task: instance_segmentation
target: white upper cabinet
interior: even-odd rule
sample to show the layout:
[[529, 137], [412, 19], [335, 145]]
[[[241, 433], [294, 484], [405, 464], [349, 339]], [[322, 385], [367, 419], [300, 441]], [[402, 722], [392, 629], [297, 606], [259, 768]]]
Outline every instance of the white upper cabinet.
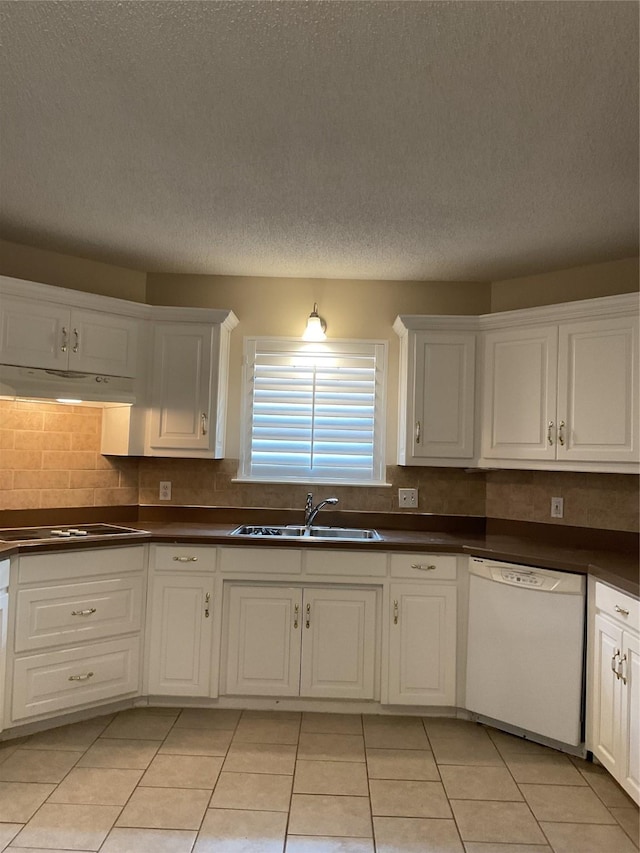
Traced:
[[[147, 451], [149, 455], [185, 457], [221, 458], [224, 454], [227, 382], [230, 331], [237, 325], [237, 320], [231, 311], [193, 311], [187, 308], [187, 316], [210, 321], [204, 322], [156, 321], [153, 325], [153, 342], [151, 402], [148, 430]], [[180, 309], [171, 309], [172, 314], [180, 316]]]
[[[6, 295], [0, 293], [0, 363], [35, 368], [65, 370], [128, 377], [136, 376], [138, 337], [138, 319], [100, 310], [73, 308], [60, 303], [43, 301], [39, 298], [25, 298]], [[47, 295], [51, 298], [54, 288], [47, 288]]]
[[394, 328], [401, 339], [401, 362], [399, 388], [399, 418], [398, 461], [402, 465], [469, 466], [474, 456], [475, 357], [477, 333], [468, 327], [478, 328], [478, 318], [401, 316], [397, 318]]
[[[638, 321], [637, 296], [629, 295], [515, 312], [490, 317], [490, 325], [501, 325], [484, 333], [482, 464], [499, 467], [634, 472], [640, 462], [638, 404]], [[559, 320], [553, 323], [539, 322], [554, 316]]]

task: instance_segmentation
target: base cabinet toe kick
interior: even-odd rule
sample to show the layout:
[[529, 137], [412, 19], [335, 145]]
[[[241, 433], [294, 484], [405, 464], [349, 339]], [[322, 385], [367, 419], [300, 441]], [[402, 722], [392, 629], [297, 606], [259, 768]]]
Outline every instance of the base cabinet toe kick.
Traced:
[[[469, 666], [479, 667], [478, 631], [469, 628], [469, 619], [489, 618], [492, 601], [476, 600], [471, 559], [465, 555], [381, 551], [153, 543], [23, 555], [0, 561], [0, 678], [3, 739], [73, 719], [94, 717], [106, 705], [175, 704], [175, 700], [202, 707], [440, 715], [475, 719], [575, 754], [592, 753], [637, 803], [639, 798], [640, 681], [637, 600], [589, 577], [585, 622], [577, 611], [585, 608], [581, 595], [571, 629], [551, 618], [548, 631], [557, 633], [558, 648], [581, 648], [586, 626], [586, 671], [582, 671], [582, 653], [573, 654], [568, 677], [578, 686], [586, 678], [582, 735], [557, 742], [543, 728], [524, 729], [511, 721], [509, 692], [502, 681], [495, 686], [505, 697], [483, 712]], [[513, 597], [531, 597], [544, 613], [553, 591], [517, 588], [516, 578], [545, 577], [545, 569], [502, 563]], [[511, 619], [499, 624], [516, 636], [503, 638], [505, 661], [523, 639], [521, 627]], [[544, 662], [539, 662], [538, 677], [546, 684]], [[576, 625], [581, 637], [568, 636]], [[544, 640], [554, 648], [553, 636]]]

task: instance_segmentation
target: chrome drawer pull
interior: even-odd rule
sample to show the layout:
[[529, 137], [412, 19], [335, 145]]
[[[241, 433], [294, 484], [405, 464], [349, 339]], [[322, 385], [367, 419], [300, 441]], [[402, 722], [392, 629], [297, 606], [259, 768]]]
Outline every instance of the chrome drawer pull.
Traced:
[[627, 660], [627, 656], [625, 652], [625, 654], [619, 657], [619, 665], [617, 673], [618, 678], [622, 680], [623, 684], [626, 685], [627, 683], [627, 677], [623, 674], [624, 670], [624, 664]]
[[75, 675], [69, 676], [68, 681], [75, 681], [79, 682], [87, 680], [94, 676], [94, 672], [89, 672], [83, 675]]
[[174, 561], [183, 562], [195, 562], [199, 559], [198, 558], [197, 556], [174, 556], [173, 559]]
[[67, 353], [68, 341], [68, 331], [66, 327], [62, 327], [62, 341], [60, 349], [63, 353]]
[[207, 592], [205, 596], [205, 608], [204, 615], [205, 613], [205, 618], [209, 618], [210, 614], [210, 602], [211, 596], [209, 592]]
[[80, 340], [79, 332], [77, 328], [73, 328], [73, 332], [75, 340], [74, 344], [72, 348], [73, 353], [78, 353], [79, 350]]
[[548, 422], [547, 433], [547, 440], [549, 445], [552, 446], [553, 444], [552, 431], [554, 424], [553, 420]]
[[398, 600], [394, 600], [393, 603], [393, 620], [394, 624], [398, 624], [399, 613], [398, 608]]
[[612, 657], [610, 666], [612, 671], [618, 680], [620, 678], [620, 674], [617, 668], [616, 662], [616, 658], [620, 655], [620, 650], [616, 649]]
[[430, 564], [421, 564], [411, 564], [411, 568], [414, 569], [424, 571], [429, 571], [436, 570], [436, 565]]
[[306, 615], [305, 626], [308, 630], [310, 628], [311, 606], [309, 602], [306, 606]]
[[297, 603], [294, 607], [294, 629], [298, 629], [299, 611], [299, 606]]
[[629, 610], [623, 608], [616, 604], [614, 608], [616, 612], [625, 616], [629, 616]]
[[562, 421], [561, 422], [558, 429], [558, 440], [561, 446], [565, 445], [564, 433], [565, 423], [566, 422]]
[[88, 616], [93, 614], [97, 612], [96, 608], [91, 608], [80, 610], [75, 610], [71, 612], [71, 616]]

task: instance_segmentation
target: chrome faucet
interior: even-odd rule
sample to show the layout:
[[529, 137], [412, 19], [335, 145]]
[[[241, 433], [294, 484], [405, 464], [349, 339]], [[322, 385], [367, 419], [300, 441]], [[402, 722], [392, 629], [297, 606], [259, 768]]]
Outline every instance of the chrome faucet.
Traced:
[[312, 493], [308, 493], [306, 498], [305, 507], [305, 525], [308, 529], [312, 525], [318, 513], [325, 505], [332, 504], [334, 505], [338, 503], [339, 499], [335, 497], [331, 497], [324, 500], [319, 503], [314, 507], [313, 504], [313, 497]]

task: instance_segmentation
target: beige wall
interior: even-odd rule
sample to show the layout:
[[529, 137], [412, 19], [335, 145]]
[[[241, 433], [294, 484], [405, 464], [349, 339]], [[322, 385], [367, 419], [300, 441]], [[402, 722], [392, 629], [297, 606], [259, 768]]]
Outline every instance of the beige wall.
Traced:
[[393, 464], [396, 458], [399, 340], [391, 328], [397, 314], [477, 314], [487, 312], [490, 306], [490, 285], [486, 283], [452, 282], [379, 281], [288, 279], [149, 274], [147, 278], [147, 302], [160, 305], [180, 305], [233, 309], [241, 323], [233, 333], [230, 360], [229, 411], [227, 426], [227, 456], [239, 457], [240, 393], [243, 338], [250, 335], [300, 336], [315, 301], [319, 312], [326, 322], [329, 337], [387, 340], [388, 344], [387, 424], [387, 464]]
[[145, 302], [146, 273], [86, 259], [0, 240], [0, 274], [16, 278], [92, 293], [140, 302]]
[[562, 270], [544, 274], [493, 282], [491, 286], [491, 310], [495, 312], [601, 297], [637, 291], [639, 287], [639, 258], [629, 258], [616, 261]]

